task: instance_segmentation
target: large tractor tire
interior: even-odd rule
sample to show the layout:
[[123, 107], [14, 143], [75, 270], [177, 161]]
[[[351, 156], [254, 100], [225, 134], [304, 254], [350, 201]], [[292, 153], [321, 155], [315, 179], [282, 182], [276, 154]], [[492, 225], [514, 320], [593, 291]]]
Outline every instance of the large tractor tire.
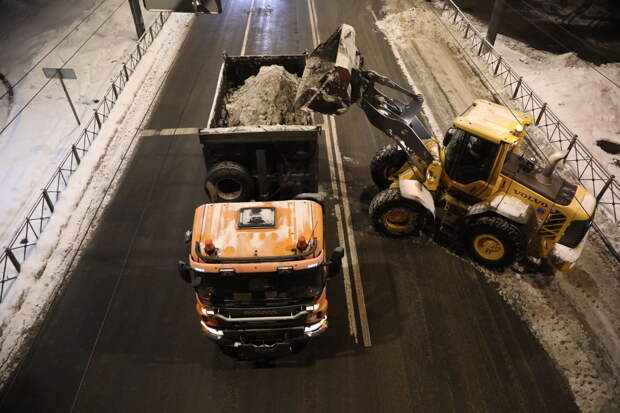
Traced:
[[245, 167], [235, 162], [225, 161], [217, 164], [208, 170], [205, 182], [205, 190], [210, 197], [210, 194], [206, 184], [210, 182], [217, 190], [217, 198], [211, 202], [242, 202], [251, 200], [255, 192], [255, 187], [253, 179]]
[[523, 235], [517, 226], [506, 219], [496, 216], [487, 216], [476, 219], [467, 229], [466, 243], [469, 253], [473, 260], [488, 268], [495, 270], [502, 270], [511, 265], [518, 259], [521, 259], [525, 249], [525, 244], [522, 239]]
[[376, 186], [382, 189], [388, 188], [392, 182], [389, 177], [399, 170], [407, 160], [407, 154], [396, 144], [390, 144], [380, 149], [374, 156], [371, 161], [370, 168], [372, 179]]
[[426, 210], [422, 205], [415, 201], [403, 198], [398, 188], [389, 188], [378, 193], [373, 199], [369, 208], [369, 213], [373, 225], [378, 232], [389, 237], [400, 238], [414, 235], [418, 235], [427, 218], [427, 214]]

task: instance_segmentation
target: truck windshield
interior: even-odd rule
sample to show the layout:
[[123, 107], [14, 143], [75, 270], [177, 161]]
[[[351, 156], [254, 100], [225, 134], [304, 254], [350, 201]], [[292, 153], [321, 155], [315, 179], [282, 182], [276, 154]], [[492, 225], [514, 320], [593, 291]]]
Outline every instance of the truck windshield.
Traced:
[[201, 301], [214, 304], [221, 303], [252, 303], [272, 301], [277, 302], [312, 299], [317, 298], [323, 289], [324, 280], [322, 276], [322, 267], [300, 270], [285, 274], [273, 273], [255, 273], [223, 275], [217, 274], [203, 275], [201, 284], [196, 289]]

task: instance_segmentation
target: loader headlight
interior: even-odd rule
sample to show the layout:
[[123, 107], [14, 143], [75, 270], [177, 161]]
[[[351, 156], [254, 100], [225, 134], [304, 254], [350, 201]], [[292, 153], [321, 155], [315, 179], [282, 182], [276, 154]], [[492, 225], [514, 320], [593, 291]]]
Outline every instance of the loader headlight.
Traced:
[[518, 133], [523, 132], [524, 128], [525, 127], [521, 124], [517, 124], [515, 128], [515, 131]]

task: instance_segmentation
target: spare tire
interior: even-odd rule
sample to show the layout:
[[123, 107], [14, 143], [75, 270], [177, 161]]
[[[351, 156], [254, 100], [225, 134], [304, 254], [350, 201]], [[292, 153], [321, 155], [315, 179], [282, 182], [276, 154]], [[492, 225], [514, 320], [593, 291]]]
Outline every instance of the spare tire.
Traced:
[[209, 181], [217, 190], [217, 198], [211, 202], [242, 202], [251, 200], [254, 196], [255, 190], [254, 180], [246, 168], [240, 164], [229, 161], [225, 161], [217, 164], [208, 170], [205, 182], [205, 190], [208, 196], [210, 196], [207, 184]]

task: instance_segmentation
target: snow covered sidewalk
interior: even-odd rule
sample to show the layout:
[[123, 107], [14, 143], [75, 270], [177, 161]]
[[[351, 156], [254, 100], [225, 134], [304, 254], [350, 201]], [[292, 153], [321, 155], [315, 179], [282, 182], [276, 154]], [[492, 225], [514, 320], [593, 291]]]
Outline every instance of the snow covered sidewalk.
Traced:
[[[5, 0], [0, 5], [0, 70], [14, 87], [14, 98], [11, 105], [6, 94], [0, 101], [0, 138], [0, 242], [6, 242], [28, 209], [83, 127], [77, 124], [58, 81], [45, 79], [42, 72], [43, 67], [68, 67], [75, 70], [78, 79], [65, 82], [81, 122], [87, 121], [92, 115], [92, 110], [110, 85], [110, 79], [119, 69], [121, 63], [135, 47], [137, 38], [128, 2], [124, 0], [42, 0], [26, 3], [14, 0]], [[158, 13], [143, 12], [147, 27]], [[4, 87], [0, 87], [0, 96], [5, 95]]]
[[97, 139], [73, 176], [56, 207], [55, 211], [33, 254], [22, 267], [22, 271], [2, 304], [0, 315], [0, 386], [18, 363], [24, 349], [22, 345], [27, 340], [41, 314], [47, 311], [53, 298], [62, 286], [71, 267], [78, 257], [79, 248], [93, 234], [97, 219], [113, 195], [118, 181], [130, 159], [144, 123], [147, 118], [189, 28], [194, 15], [177, 15], [173, 14], [132, 75], [110, 116], [104, 124]]

